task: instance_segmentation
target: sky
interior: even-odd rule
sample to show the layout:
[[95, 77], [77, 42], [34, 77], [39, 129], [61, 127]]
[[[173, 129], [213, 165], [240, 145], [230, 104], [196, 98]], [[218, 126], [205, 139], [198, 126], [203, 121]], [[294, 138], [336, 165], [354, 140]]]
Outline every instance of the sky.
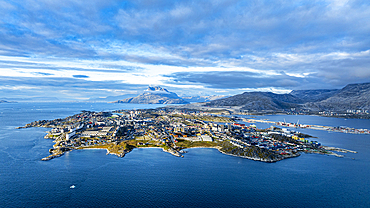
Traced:
[[140, 93], [149, 86], [161, 86], [182, 96], [189, 95], [233, 95], [248, 91], [268, 91], [278, 93], [288, 93], [292, 90], [321, 89], [340, 89], [348, 84], [370, 82], [370, 1], [324, 0], [298, 0], [294, 1], [280, 0], [250, 0], [246, 1], [198, 0], [177, 1], [173, 0], [135, 0], [131, 1], [95, 0], [84, 1], [70, 0], [28, 0], [16, 1], [0, 0], [0, 98], [33, 98], [52, 97], [61, 100], [85, 100], [110, 96], [127, 96]]

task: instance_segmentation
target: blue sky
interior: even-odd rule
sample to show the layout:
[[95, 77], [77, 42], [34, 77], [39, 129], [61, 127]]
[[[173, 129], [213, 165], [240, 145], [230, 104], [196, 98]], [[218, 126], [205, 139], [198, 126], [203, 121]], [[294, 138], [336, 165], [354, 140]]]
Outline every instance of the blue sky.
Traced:
[[33, 97], [57, 97], [62, 100], [114, 96], [140, 93], [149, 85], [159, 85], [181, 95], [210, 95], [219, 94], [232, 95], [247, 91], [269, 91], [281, 93], [299, 89], [322, 89], [341, 88], [350, 83], [370, 82], [370, 1], [323, 0], [271, 1], [256, 0], [244, 1], [221, 0], [207, 1], [173, 1], [138, 0], [130, 1], [92, 0], [86, 1], [58, 0], [0, 1], [0, 98]]

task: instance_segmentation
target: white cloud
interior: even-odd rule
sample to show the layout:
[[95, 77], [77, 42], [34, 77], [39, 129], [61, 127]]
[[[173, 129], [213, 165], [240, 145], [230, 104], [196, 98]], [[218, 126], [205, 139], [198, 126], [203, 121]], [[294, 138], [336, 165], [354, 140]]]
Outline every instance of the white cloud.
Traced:
[[292, 91], [290, 90], [277, 88], [271, 87], [267, 88], [245, 88], [239, 89], [240, 91], [253, 92], [271, 92], [279, 94], [284, 94], [289, 93]]
[[192, 9], [189, 7], [177, 7], [175, 8], [169, 12], [171, 16], [172, 15], [175, 18], [182, 18], [187, 17], [192, 14]]
[[0, 86], [0, 89], [3, 90], [28, 90], [41, 89], [40, 87], [30, 86], [10, 86], [6, 85], [4, 86]]
[[[265, 88], [276, 92], [285, 90], [286, 85], [296, 86], [296, 80], [328, 83], [328, 87], [334, 87], [358, 80], [365, 81], [370, 79], [369, 63], [370, 57], [370, 25], [365, 23], [370, 17], [370, 4], [366, 2], [331, 0], [289, 2], [283, 1], [266, 2], [262, 1], [184, 1], [180, 2], [124, 1], [126, 2], [93, 0], [89, 1], [55, 0], [26, 0], [19, 4], [12, 2], [0, 2], [0, 12], [4, 15], [0, 22], [0, 77], [17, 77], [38, 80], [46, 77], [64, 79], [78, 77], [80, 82], [109, 82], [137, 85], [163, 85], [181, 90], [195, 87], [199, 91], [215, 92], [210, 86], [219, 86], [209, 80], [197, 80], [203, 83], [208, 83], [208, 87], [192, 82], [169, 82], [172, 74], [181, 72], [204, 73], [203, 79], [208, 79], [208, 72], [224, 72], [232, 79], [231, 74], [237, 76], [238, 72], [247, 72], [247, 78], [270, 79], [275, 76], [293, 78], [273, 83], [283, 89]], [[242, 87], [236, 90], [247, 90]], [[100, 86], [97, 90], [105, 88]], [[216, 89], [221, 93], [222, 89]]]

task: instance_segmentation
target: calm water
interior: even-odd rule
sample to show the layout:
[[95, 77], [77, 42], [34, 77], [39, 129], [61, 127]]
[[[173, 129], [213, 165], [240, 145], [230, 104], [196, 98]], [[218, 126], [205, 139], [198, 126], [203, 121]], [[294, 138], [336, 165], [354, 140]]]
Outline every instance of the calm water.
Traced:
[[[39, 161], [48, 154], [48, 149], [53, 145], [52, 141], [43, 138], [47, 129], [40, 128], [20, 129], [14, 128], [36, 120], [60, 118], [75, 114], [82, 110], [95, 110], [93, 111], [157, 107], [152, 105], [143, 105], [88, 103], [16, 103], [16, 104], [0, 104], [0, 207], [7, 207], [136, 207], [303, 207], [370, 207], [370, 136], [335, 133], [305, 129], [300, 131], [316, 136], [318, 141], [325, 145], [345, 148], [358, 151], [358, 154], [347, 153], [344, 158], [311, 154], [304, 154], [299, 157], [270, 164], [224, 155], [213, 149], [190, 149], [184, 158], [177, 158], [158, 149], [137, 149], [122, 158], [107, 154], [105, 150], [91, 150], [73, 151], [50, 161]], [[350, 120], [309, 116], [261, 116], [270, 120], [283, 120], [308, 124], [323, 124], [335, 126], [339, 125], [360, 128], [370, 128], [370, 120]], [[73, 184], [77, 187], [74, 189], [68, 188]], [[257, 123], [258, 128], [264, 126]]]

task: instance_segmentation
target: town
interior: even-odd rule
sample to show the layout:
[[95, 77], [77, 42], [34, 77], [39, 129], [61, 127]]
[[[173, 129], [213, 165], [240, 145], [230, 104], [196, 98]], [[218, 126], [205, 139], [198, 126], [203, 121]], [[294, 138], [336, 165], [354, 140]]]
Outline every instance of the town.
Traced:
[[235, 122], [235, 117], [229, 116], [220, 116], [211, 112], [181, 109], [158, 108], [160, 109], [126, 110], [120, 110], [109, 112], [99, 112], [83, 111], [78, 114], [62, 119], [36, 121], [19, 128], [40, 127], [52, 128], [44, 138], [52, 139], [55, 144], [49, 151], [50, 155], [41, 160], [49, 160], [62, 155], [66, 152], [77, 149], [90, 149], [95, 148], [106, 149], [108, 154], [114, 154], [122, 158], [135, 148], [160, 148], [164, 151], [181, 158], [187, 152], [183, 149], [198, 147], [215, 148], [224, 154], [265, 162], [274, 162], [293, 157], [299, 156], [302, 152], [311, 153], [328, 154], [343, 157], [333, 152], [356, 152], [337, 148], [321, 146], [320, 142], [309, 140], [310, 136], [285, 128], [271, 127], [267, 129], [258, 129], [255, 124], [248, 125]]

